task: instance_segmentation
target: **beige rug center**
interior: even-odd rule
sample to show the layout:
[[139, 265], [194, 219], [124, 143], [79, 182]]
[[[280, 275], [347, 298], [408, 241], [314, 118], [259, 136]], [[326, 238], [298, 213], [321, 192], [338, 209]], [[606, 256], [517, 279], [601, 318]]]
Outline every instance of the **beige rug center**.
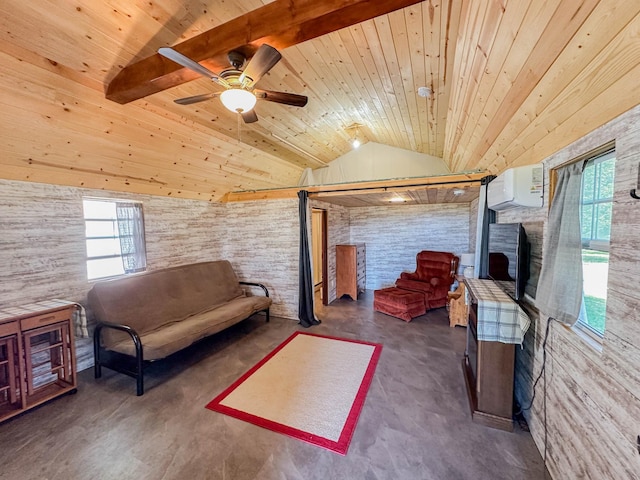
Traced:
[[298, 335], [224, 399], [220, 404], [232, 408], [335, 441], [339, 438], [375, 350], [375, 346], [321, 337]]

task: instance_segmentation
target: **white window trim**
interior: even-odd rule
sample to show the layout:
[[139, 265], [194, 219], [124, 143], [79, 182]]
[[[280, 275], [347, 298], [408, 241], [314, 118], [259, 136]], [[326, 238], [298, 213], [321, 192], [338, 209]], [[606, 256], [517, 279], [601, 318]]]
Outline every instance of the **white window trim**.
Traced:
[[572, 327], [567, 327], [574, 333], [585, 343], [596, 352], [602, 355], [604, 339], [604, 336], [601, 336], [591, 328], [586, 325], [579, 319]]

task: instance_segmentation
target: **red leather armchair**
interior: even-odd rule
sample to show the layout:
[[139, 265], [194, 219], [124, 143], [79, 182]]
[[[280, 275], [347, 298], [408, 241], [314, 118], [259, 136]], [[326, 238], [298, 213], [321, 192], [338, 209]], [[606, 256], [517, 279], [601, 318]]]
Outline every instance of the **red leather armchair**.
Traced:
[[459, 258], [451, 253], [432, 251], [422, 251], [417, 254], [416, 261], [416, 271], [412, 273], [407, 272], [403, 272], [398, 280], [396, 280], [396, 287], [401, 289], [419, 292], [424, 294], [425, 304], [427, 309], [443, 307], [447, 305], [448, 292], [455, 279], [459, 261]]

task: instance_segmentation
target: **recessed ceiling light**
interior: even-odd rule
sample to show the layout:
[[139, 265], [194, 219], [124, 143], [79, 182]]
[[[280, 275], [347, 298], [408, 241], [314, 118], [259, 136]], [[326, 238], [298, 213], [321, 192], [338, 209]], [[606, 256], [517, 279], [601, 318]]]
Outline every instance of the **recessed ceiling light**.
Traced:
[[407, 201], [403, 198], [399, 196], [395, 196], [390, 199], [389, 202], [398, 203], [405, 202]]
[[465, 190], [461, 189], [454, 189], [453, 192], [454, 195], [457, 196], [463, 195], [465, 192]]

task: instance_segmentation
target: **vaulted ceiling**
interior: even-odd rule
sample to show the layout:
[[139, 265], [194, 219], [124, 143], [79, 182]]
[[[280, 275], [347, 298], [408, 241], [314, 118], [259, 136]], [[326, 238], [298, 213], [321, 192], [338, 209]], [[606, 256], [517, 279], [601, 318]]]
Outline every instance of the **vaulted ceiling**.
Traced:
[[[36, 2], [5, 0], [0, 3], [0, 76], [1, 178], [212, 200], [218, 200], [229, 191], [295, 186], [304, 167], [318, 168], [348, 152], [355, 124], [362, 139], [442, 157], [453, 173], [478, 169], [497, 174], [507, 167], [537, 162], [627, 110], [640, 103], [640, 3], [635, 0], [560, 0], [548, 1], [432, 0], [420, 2], [345, 28], [369, 2], [358, 0], [327, 1], [193, 0], [40, 0]], [[257, 123], [243, 124], [216, 99], [184, 107], [173, 102], [176, 98], [222, 90], [218, 85], [201, 77], [124, 104], [105, 98], [108, 86], [124, 68], [154, 55], [160, 47], [178, 45], [210, 30], [227, 33], [208, 41], [230, 46], [238, 29], [237, 49], [269, 40], [269, 31], [288, 31], [283, 26], [310, 5], [336, 10], [354, 4], [349, 11], [308, 24], [282, 44], [282, 35], [271, 38], [284, 57], [259, 83], [259, 87], [309, 96], [308, 105], [302, 109], [259, 100]], [[293, 14], [276, 21], [266, 16], [262, 25], [245, 21], [247, 14], [268, 4], [289, 6]], [[391, 10], [404, 2], [387, 0], [374, 3]], [[434, 90], [430, 99], [416, 95], [420, 85]], [[307, 40], [305, 28], [317, 30], [321, 35]], [[240, 26], [230, 32], [228, 21]]]

